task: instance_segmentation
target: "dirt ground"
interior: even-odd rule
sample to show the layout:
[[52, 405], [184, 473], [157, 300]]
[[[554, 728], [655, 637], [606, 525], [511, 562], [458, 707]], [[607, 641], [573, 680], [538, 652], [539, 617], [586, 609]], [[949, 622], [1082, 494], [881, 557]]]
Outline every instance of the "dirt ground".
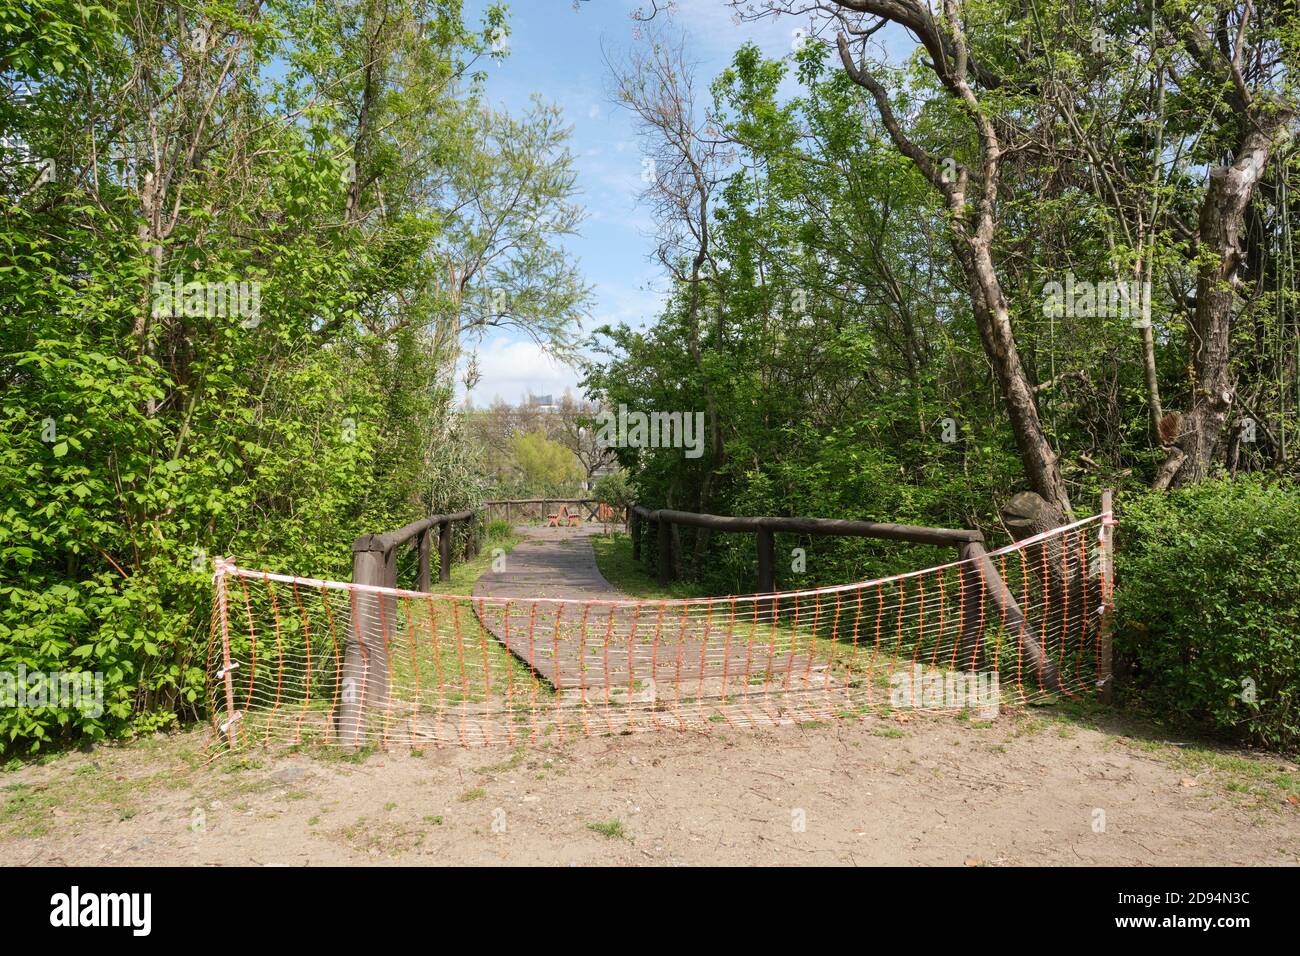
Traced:
[[[576, 865], [826, 864], [923, 865], [1284, 865], [1300, 863], [1300, 768], [1285, 760], [1164, 739], [1162, 731], [1129, 723], [1102, 709], [1034, 709], [1007, 710], [991, 722], [905, 712], [761, 729], [711, 725], [707, 732], [670, 730], [558, 741], [553, 737], [512, 749], [440, 746], [355, 754], [328, 748], [215, 751], [213, 731], [205, 729], [10, 765], [0, 770], [0, 860], [9, 865], [571, 864]], [[581, 592], [610, 590], [584, 544], [568, 583]], [[516, 554], [510, 568], [537, 589], [558, 587], [555, 567], [535, 568]]]
[[936, 864], [940, 865], [1093, 864], [1295, 864], [1300, 861], [1300, 773], [1292, 763], [1164, 742], [1093, 725], [1090, 717], [1037, 711], [1008, 714], [984, 724], [943, 716], [876, 717], [764, 730], [718, 729], [706, 734], [668, 731], [501, 749], [434, 748], [342, 758], [336, 751], [256, 751], [210, 758], [210, 731], [199, 731], [66, 756], [0, 773], [0, 854], [8, 865], [637, 864]]

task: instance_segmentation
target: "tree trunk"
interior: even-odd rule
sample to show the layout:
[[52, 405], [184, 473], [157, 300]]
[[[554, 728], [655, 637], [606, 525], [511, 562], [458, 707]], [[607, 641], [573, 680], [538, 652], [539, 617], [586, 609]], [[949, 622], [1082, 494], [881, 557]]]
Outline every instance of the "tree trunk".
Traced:
[[1034, 492], [1052, 506], [1061, 517], [1070, 510], [1068, 492], [1060, 473], [1057, 455], [1046, 436], [1037, 407], [1034, 388], [1020, 360], [1007, 305], [990, 252], [978, 241], [958, 235], [953, 240], [954, 249], [968, 280], [974, 315], [984, 348], [1001, 388], [1021, 461]]
[[1004, 151], [993, 122], [969, 84], [967, 72], [972, 65], [954, 8], [946, 7], [942, 27], [920, 4], [867, 0], [852, 8], [912, 27], [932, 54], [952, 50], [952, 59], [940, 55], [931, 67], [948, 92], [969, 117], [981, 142], [978, 162], [971, 168], [932, 155], [909, 138], [896, 116], [886, 90], [863, 64], [854, 63], [846, 33], [836, 35], [842, 65], [851, 79], [871, 93], [891, 140], [943, 197], [950, 214], [951, 244], [967, 282], [973, 312], [985, 351], [1002, 391], [1021, 462], [1033, 490], [1065, 514], [1070, 510], [1069, 496], [1059, 470], [1058, 457], [1048, 440], [1036, 405], [1035, 390], [1020, 360], [1007, 305], [991, 250], [998, 226], [997, 207], [1000, 166]]
[[1235, 382], [1231, 364], [1230, 340], [1234, 302], [1243, 252], [1240, 241], [1246, 213], [1257, 185], [1274, 151], [1289, 142], [1294, 111], [1276, 111], [1263, 123], [1256, 114], [1243, 120], [1249, 124], [1231, 165], [1212, 169], [1198, 220], [1198, 250], [1214, 253], [1199, 269], [1191, 338], [1193, 390], [1190, 410], [1182, 415], [1180, 431], [1174, 437], [1153, 486], [1158, 489], [1192, 484], [1206, 478], [1220, 450], [1223, 428], [1234, 403]]
[[1154, 248], [1147, 255], [1144, 273], [1142, 261], [1135, 266], [1134, 275], [1141, 283], [1141, 319], [1139, 324], [1141, 337], [1144, 377], [1147, 394], [1150, 436], [1153, 442], [1159, 439], [1159, 424], [1164, 415], [1160, 393], [1151, 310], [1151, 287], [1153, 272]]

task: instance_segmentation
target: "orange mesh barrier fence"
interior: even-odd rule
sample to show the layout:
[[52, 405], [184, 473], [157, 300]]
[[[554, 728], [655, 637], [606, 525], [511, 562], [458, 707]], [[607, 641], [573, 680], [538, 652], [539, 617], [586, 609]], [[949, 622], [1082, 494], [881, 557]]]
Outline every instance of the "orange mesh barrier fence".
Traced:
[[1051, 696], [1093, 694], [1102, 664], [1101, 613], [1112, 600], [1099, 569], [1099, 539], [1110, 519], [1103, 514], [973, 559], [888, 578], [811, 590], [687, 600], [561, 600], [443, 595], [257, 572], [219, 561], [209, 657], [209, 704], [216, 728], [231, 742], [330, 742], [350, 745], [495, 744], [660, 729], [766, 726], [902, 709], [943, 710], [992, 717], [1000, 707]]

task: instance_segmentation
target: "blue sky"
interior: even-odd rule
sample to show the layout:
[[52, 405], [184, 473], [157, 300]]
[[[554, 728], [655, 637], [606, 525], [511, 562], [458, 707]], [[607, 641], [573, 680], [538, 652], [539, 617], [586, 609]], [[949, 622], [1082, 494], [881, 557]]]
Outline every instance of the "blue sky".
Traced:
[[[594, 304], [585, 328], [611, 323], [645, 324], [655, 317], [667, 285], [653, 261], [652, 222], [639, 204], [641, 159], [634, 126], [628, 114], [610, 101], [602, 43], [616, 51], [632, 45], [635, 25], [629, 13], [646, 4], [628, 0], [588, 0], [575, 6], [572, 0], [526, 0], [510, 4], [510, 54], [504, 61], [487, 65], [486, 93], [496, 106], [521, 112], [535, 93], [560, 107], [573, 129], [571, 144], [587, 220], [567, 243], [594, 289]], [[789, 54], [794, 32], [801, 22], [789, 17], [737, 25], [724, 0], [677, 0], [674, 18], [688, 33], [691, 55], [699, 63], [698, 86], [704, 90], [745, 40], [752, 40], [769, 56]], [[568, 388], [578, 395], [578, 372], [547, 357], [522, 335], [503, 332], [487, 336], [477, 349], [482, 380], [470, 396], [476, 406], [486, 405], [496, 394], [514, 403], [527, 394], [561, 394]], [[468, 22], [477, 23], [487, 1], [467, 0]]]

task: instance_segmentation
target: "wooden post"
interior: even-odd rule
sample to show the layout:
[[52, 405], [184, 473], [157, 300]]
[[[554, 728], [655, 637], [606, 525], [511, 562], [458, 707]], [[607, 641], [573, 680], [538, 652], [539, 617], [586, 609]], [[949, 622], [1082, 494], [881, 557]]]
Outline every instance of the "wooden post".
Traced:
[[418, 554], [418, 575], [417, 590], [424, 592], [430, 591], [430, 560], [431, 536], [428, 528], [419, 533], [417, 542]]
[[[392, 616], [387, 606], [381, 607], [381, 596], [369, 591], [350, 591], [350, 613], [346, 628], [346, 650], [342, 671], [337, 726], [340, 738], [344, 745], [357, 748], [363, 744], [368, 714], [387, 708], [389, 670], [387, 628], [392, 627]], [[390, 566], [380, 542], [372, 535], [364, 535], [354, 543], [353, 584], [385, 586]]]
[[657, 522], [658, 568], [657, 582], [661, 586], [667, 586], [672, 580], [672, 546], [671, 525], [669, 521], [659, 518]]
[[989, 600], [986, 586], [978, 565], [978, 554], [968, 542], [958, 547], [958, 559], [966, 563], [960, 568], [959, 575], [961, 583], [960, 611], [961, 615], [961, 633], [959, 637], [958, 668], [964, 671], [978, 671], [981, 643], [986, 626], [996, 619], [991, 616], [998, 612]]
[[452, 522], [445, 520], [439, 524], [440, 577], [440, 582], [449, 582], [451, 578], [451, 538]]
[[[218, 618], [221, 626], [223, 663], [222, 670], [226, 703], [226, 729], [228, 745], [233, 749], [238, 743], [238, 733], [234, 697], [228, 621], [228, 601], [226, 575], [223, 562], [218, 558], [215, 578], [217, 589]], [[214, 702], [213, 709], [217, 708]]]
[[629, 509], [628, 513], [629, 519], [629, 528], [631, 540], [632, 559], [639, 562], [641, 554], [641, 517], [635, 510]]
[[758, 593], [771, 593], [776, 591], [775, 574], [774, 541], [774, 533], [766, 528], [761, 528], [756, 532], [757, 546], [758, 572], [758, 582], [757, 589]]
[[981, 543], [972, 540], [964, 545], [965, 556], [972, 558], [982, 579], [982, 586], [992, 608], [996, 608], [997, 619], [1005, 623], [1005, 630], [1014, 636], [1025, 657], [1027, 670], [1039, 680], [1042, 686], [1064, 691], [1059, 674], [1049, 655], [1043, 651], [1017, 602]]
[[1104, 517], [1100, 535], [1102, 598], [1105, 603], [1100, 624], [1099, 639], [1100, 660], [1098, 666], [1097, 680], [1103, 701], [1109, 704], [1113, 698], [1113, 638], [1112, 634], [1114, 569], [1113, 564], [1113, 521], [1109, 516], [1113, 508], [1113, 496], [1110, 488], [1102, 491], [1101, 507]]

